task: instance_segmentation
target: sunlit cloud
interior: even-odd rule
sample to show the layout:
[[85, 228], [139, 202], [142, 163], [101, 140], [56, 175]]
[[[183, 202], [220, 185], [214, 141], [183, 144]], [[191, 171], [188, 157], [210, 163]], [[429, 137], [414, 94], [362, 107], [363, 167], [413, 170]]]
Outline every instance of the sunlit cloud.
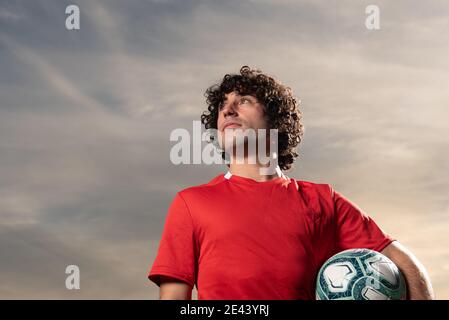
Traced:
[[[301, 101], [306, 132], [300, 150], [301, 158], [287, 175], [299, 179], [330, 184], [364, 209], [387, 231], [412, 250], [428, 269], [439, 298], [449, 298], [448, 264], [449, 220], [449, 128], [447, 123], [449, 96], [445, 87], [449, 80], [449, 34], [445, 33], [449, 6], [446, 1], [377, 1], [381, 11], [381, 29], [372, 33], [364, 27], [364, 8], [370, 1], [251, 1], [185, 1], [77, 1], [81, 11], [81, 29], [73, 32], [64, 29], [64, 4], [58, 1], [12, 2], [0, 6], [0, 62], [1, 66], [0, 81], [0, 248], [8, 258], [0, 260], [0, 298], [158, 298], [158, 289], [146, 279], [146, 273], [155, 256], [167, 209], [176, 192], [184, 188], [206, 182], [226, 169], [221, 166], [174, 166], [169, 161], [171, 129], [180, 128], [190, 130], [205, 109], [204, 91], [227, 73], [235, 73], [244, 64], [260, 68], [290, 86]], [[64, 288], [64, 268], [70, 264], [80, 264], [82, 290], [73, 293]]]

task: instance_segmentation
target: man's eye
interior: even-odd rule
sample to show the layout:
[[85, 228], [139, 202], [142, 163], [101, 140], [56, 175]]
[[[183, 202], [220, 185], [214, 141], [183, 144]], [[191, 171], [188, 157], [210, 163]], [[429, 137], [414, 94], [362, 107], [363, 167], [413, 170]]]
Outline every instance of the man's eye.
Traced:
[[240, 100], [241, 103], [250, 102], [252, 101], [247, 98], [243, 98]]

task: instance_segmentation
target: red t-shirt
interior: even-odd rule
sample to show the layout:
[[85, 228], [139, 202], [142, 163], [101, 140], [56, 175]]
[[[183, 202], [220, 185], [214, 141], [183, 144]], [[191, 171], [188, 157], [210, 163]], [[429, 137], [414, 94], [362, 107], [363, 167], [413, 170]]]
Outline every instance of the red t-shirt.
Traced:
[[259, 182], [249, 178], [233, 175], [227, 180], [222, 173], [206, 184], [185, 189], [177, 193], [168, 211], [162, 236], [156, 258], [149, 273], [149, 279], [160, 286], [160, 275], [172, 277], [197, 287], [199, 300], [221, 299], [242, 300], [315, 299], [315, 280], [320, 267], [331, 256], [341, 251], [352, 248], [365, 248], [380, 251], [394, 240], [384, 233], [369, 216], [327, 184], [320, 184], [281, 177], [269, 181]]

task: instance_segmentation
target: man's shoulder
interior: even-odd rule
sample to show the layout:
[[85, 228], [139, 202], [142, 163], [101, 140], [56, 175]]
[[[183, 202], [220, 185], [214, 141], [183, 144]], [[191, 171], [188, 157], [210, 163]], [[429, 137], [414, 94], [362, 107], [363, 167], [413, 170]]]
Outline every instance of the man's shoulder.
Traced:
[[333, 189], [331, 185], [327, 183], [316, 182], [301, 180], [295, 180], [297, 184], [298, 188], [298, 192], [301, 199], [314, 214], [318, 216], [322, 216], [326, 212], [330, 213], [333, 212]]
[[[183, 197], [201, 196], [208, 195], [215, 192], [221, 192], [221, 188], [223, 184], [227, 179], [224, 176], [224, 174], [219, 174], [213, 178], [208, 182], [193, 186], [189, 186], [177, 192]], [[318, 182], [314, 181], [289, 178], [294, 181], [295, 181], [297, 186], [298, 192], [308, 195], [312, 197], [317, 196], [329, 198], [333, 194], [334, 190], [329, 183]]]
[[177, 192], [182, 196], [189, 196], [197, 194], [203, 194], [206, 192], [210, 192], [218, 189], [222, 183], [227, 179], [224, 178], [224, 174], [219, 174], [213, 178], [208, 182], [193, 186], [187, 187]]
[[301, 189], [305, 191], [316, 191], [320, 193], [328, 194], [333, 192], [333, 189], [331, 185], [327, 183], [309, 181], [305, 180], [301, 180], [295, 179], [296, 182], [300, 191], [301, 191]]

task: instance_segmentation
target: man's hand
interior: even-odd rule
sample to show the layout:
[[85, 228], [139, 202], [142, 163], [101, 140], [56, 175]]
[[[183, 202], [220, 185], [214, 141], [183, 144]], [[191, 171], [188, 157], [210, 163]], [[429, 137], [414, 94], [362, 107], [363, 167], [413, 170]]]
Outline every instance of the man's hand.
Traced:
[[186, 283], [169, 277], [161, 276], [160, 291], [160, 300], [191, 300], [192, 292], [192, 288]]
[[435, 299], [435, 297], [429, 277], [424, 267], [412, 253], [397, 241], [394, 241], [381, 252], [396, 264], [405, 277], [407, 288], [407, 298], [411, 300], [430, 300]]

